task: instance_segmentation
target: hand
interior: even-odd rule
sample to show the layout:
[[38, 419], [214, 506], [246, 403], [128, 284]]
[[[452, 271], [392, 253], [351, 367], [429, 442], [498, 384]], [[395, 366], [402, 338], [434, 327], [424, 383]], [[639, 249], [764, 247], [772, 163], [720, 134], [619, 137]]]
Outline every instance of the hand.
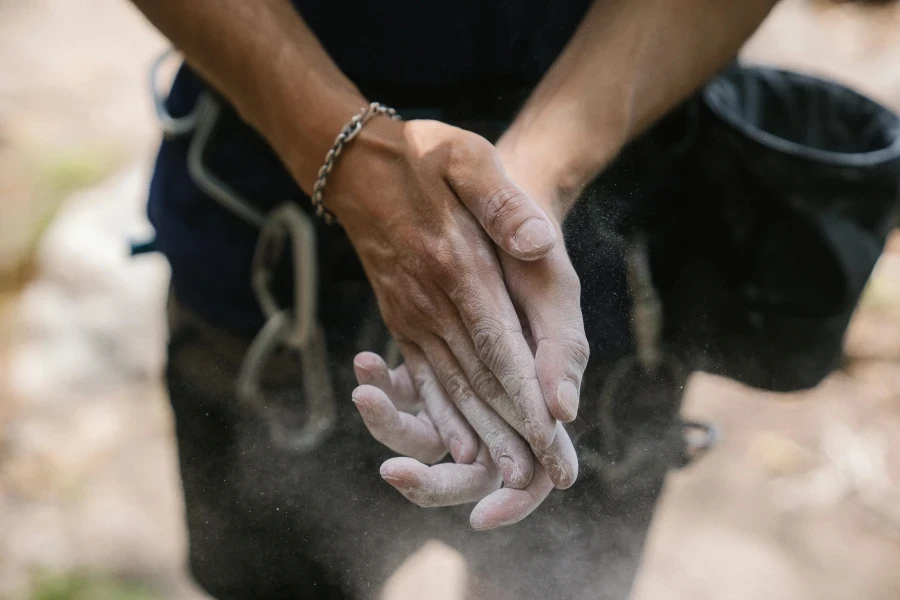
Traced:
[[[543, 260], [526, 262], [503, 253], [498, 254], [508, 292], [520, 315], [523, 329], [532, 341], [536, 370], [550, 412], [558, 420], [570, 423], [577, 415], [582, 378], [588, 362], [590, 350], [586, 337], [580, 303], [580, 282], [563, 243], [557, 243]], [[567, 211], [577, 199], [578, 191], [556, 185], [556, 181], [545, 170], [522, 167], [514, 161], [512, 146], [502, 137], [496, 148], [513, 180], [545, 209], [555, 227], [558, 239], [562, 240], [561, 223]]]
[[[421, 402], [404, 366], [390, 372], [379, 356], [362, 352], [354, 361], [359, 387], [354, 392], [354, 400], [370, 431], [376, 439], [405, 457], [386, 461], [381, 470], [383, 477], [409, 499], [420, 506], [441, 506], [479, 501], [470, 519], [474, 528], [488, 529], [517, 522], [529, 514], [546, 498], [553, 486], [547, 471], [540, 465], [530, 484], [521, 491], [508, 486], [500, 491], [490, 461], [481, 451], [473, 465], [445, 464], [427, 467], [445, 455], [446, 450], [426, 410], [420, 411], [416, 417], [396, 411], [413, 409]], [[580, 283], [563, 246], [559, 243], [542, 261], [522, 262], [500, 251], [499, 256], [507, 285], [523, 320], [524, 335], [537, 359], [537, 373], [552, 413], [561, 420], [570, 421], [576, 416], [582, 375], [589, 356], [580, 308]], [[561, 202], [553, 188], [547, 187], [540, 196], [550, 205], [569, 206], [572, 202]], [[430, 406], [450, 404], [440, 387], [429, 390], [433, 397]], [[565, 431], [560, 431], [560, 454], [574, 453]], [[504, 413], [500, 412], [511, 423], [517, 423], [516, 415]], [[541, 189], [536, 181], [530, 181], [529, 189]], [[558, 221], [553, 221], [561, 238]], [[528, 181], [524, 176], [515, 180]]]
[[[366, 352], [358, 355], [354, 362], [359, 387], [353, 391], [353, 399], [368, 429], [375, 439], [403, 456], [387, 460], [381, 467], [381, 476], [411, 501], [422, 507], [436, 507], [478, 502], [470, 516], [470, 523], [475, 529], [486, 530], [518, 522], [530, 514], [546, 497], [554, 486], [546, 470], [538, 463], [532, 481], [522, 489], [500, 488], [501, 476], [485, 444], [481, 443], [477, 456], [471, 464], [448, 463], [434, 464], [446, 454], [447, 449], [426, 408], [414, 415], [404, 411], [414, 411], [422, 407], [422, 402], [405, 366], [389, 371], [383, 360], [375, 354]], [[559, 424], [559, 439], [569, 440]], [[574, 458], [574, 450], [569, 443], [564, 450]], [[450, 400], [443, 394], [439, 401], [449, 405]]]
[[[325, 190], [325, 204], [340, 219], [357, 251], [376, 294], [384, 321], [401, 348], [413, 383], [445, 445], [459, 464], [477, 460], [480, 436], [509, 488], [524, 488], [535, 473], [532, 452], [542, 461], [557, 487], [569, 487], [577, 476], [577, 462], [569, 438], [547, 409], [560, 403], [544, 400], [545, 391], [555, 395], [559, 385], [540, 375], [504, 282], [493, 241], [503, 253], [523, 263], [544, 257], [555, 246], [558, 234], [545, 212], [509, 179], [493, 146], [478, 135], [440, 123], [425, 121], [395, 122], [380, 117], [368, 123], [340, 157]], [[531, 451], [523, 442], [517, 431], [530, 443]], [[448, 395], [452, 403], [439, 400]]]

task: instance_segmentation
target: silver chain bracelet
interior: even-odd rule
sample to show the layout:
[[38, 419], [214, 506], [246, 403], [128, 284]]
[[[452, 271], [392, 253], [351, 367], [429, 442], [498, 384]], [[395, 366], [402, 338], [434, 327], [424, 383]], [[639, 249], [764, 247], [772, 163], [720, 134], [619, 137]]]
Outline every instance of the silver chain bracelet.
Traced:
[[348, 122], [337, 136], [333, 145], [326, 155], [324, 163], [319, 170], [313, 189], [311, 201], [317, 215], [325, 220], [329, 224], [337, 222], [336, 216], [323, 205], [323, 195], [327, 179], [333, 168], [336, 160], [342, 151], [345, 144], [352, 140], [361, 130], [364, 125], [374, 117], [380, 114], [386, 115], [393, 120], [397, 120], [401, 118], [394, 109], [373, 101], [358, 113]]

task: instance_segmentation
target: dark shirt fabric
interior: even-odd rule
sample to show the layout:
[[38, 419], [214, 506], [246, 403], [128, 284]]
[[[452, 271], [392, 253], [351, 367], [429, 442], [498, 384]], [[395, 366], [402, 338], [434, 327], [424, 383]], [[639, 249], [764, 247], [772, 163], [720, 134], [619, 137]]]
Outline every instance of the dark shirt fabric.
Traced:
[[[421, 115], [452, 120], [455, 111], [468, 120], [482, 118], [506, 123], [513, 115], [516, 107], [558, 56], [586, 11], [589, 0], [511, 2], [496, 0], [459, 0], [452, 2], [423, 2], [419, 0], [397, 0], [390, 2], [323, 2], [316, 0], [297, 0], [293, 2], [335, 62], [369, 98], [394, 106], [409, 118]], [[251, 334], [259, 328], [263, 320], [250, 286], [250, 268], [258, 232], [198, 190], [188, 173], [186, 163], [190, 134], [162, 142], [150, 187], [148, 213], [157, 235], [157, 247], [172, 265], [173, 288], [181, 301], [211, 322], [239, 334]], [[228, 109], [216, 127], [205, 156], [207, 167], [265, 212], [288, 199], [308, 208], [309, 201], [262, 138]], [[188, 114], [207, 87], [188, 67], [181, 68], [166, 103], [172, 116]], [[351, 251], [330, 275], [352, 281], [364, 277]], [[320, 248], [334, 248], [333, 239], [344, 234], [336, 227], [319, 227]], [[284, 264], [276, 284], [282, 296], [290, 294], [289, 264]]]

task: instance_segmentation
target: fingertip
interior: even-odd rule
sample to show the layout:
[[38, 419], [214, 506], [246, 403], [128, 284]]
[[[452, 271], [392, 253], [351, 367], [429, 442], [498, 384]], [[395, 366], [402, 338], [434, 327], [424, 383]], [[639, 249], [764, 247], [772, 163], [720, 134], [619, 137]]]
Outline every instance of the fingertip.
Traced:
[[364, 351], [357, 354], [354, 358], [354, 365], [370, 369], [385, 365], [383, 359], [376, 353], [369, 351]]
[[381, 477], [389, 484], [397, 490], [408, 500], [421, 507], [426, 508], [442, 505], [435, 494], [428, 492], [425, 481], [428, 477], [428, 467], [412, 458], [398, 457], [384, 462], [380, 470]]
[[570, 438], [561, 423], [557, 427], [556, 444], [541, 462], [545, 467], [550, 478], [556, 488], [561, 489], [566, 489], [572, 486], [577, 479], [579, 468], [578, 457]]
[[363, 384], [370, 384], [376, 381], [380, 370], [388, 371], [386, 365], [379, 355], [375, 353], [366, 351], [358, 354], [354, 357], [353, 364], [354, 370], [358, 383]]
[[539, 502], [526, 491], [503, 488], [487, 496], [476, 505], [470, 515], [470, 525], [477, 531], [487, 531], [519, 522], [533, 512]]
[[545, 257], [554, 248], [556, 241], [556, 232], [554, 228], [546, 219], [538, 217], [530, 217], [518, 227], [510, 239], [507, 249], [508, 253], [519, 259], [533, 261]]
[[470, 516], [470, 524], [473, 529], [477, 531], [489, 531], [498, 527], [502, 524], [490, 522], [484, 515], [480, 514], [476, 507], [472, 512]]
[[506, 487], [517, 489], [521, 489], [527, 486], [531, 482], [534, 471], [534, 464], [532, 459], [526, 462], [513, 460], [510, 456], [505, 455], [498, 458], [497, 465], [499, 469]]
[[578, 464], [576, 459], [575, 465], [559, 465], [551, 463], [546, 466], [551, 479], [557, 489], [567, 489], [574, 485], [578, 475]]
[[368, 384], [360, 384], [352, 391], [351, 396], [352, 401], [358, 405], [361, 403], [377, 402], [383, 398], [387, 399], [385, 393], [378, 387]]
[[470, 464], [474, 462], [477, 457], [479, 446], [477, 439], [473, 440], [464, 440], [459, 436], [453, 436], [448, 441], [448, 449], [455, 462], [459, 464]]
[[[453, 417], [440, 423], [435, 422], [435, 426], [440, 434], [445, 446], [457, 464], [471, 464], [476, 460], [480, 447], [480, 440], [469, 423], [464, 420], [461, 414], [452, 411]], [[433, 411], [430, 416], [434, 417]]]
[[397, 457], [386, 460], [381, 466], [379, 471], [381, 477], [396, 486], [395, 482], [399, 482], [408, 487], [414, 485], [417, 481], [416, 470], [423, 465], [414, 459], [406, 457]]
[[554, 401], [548, 403], [548, 408], [553, 417], [562, 422], [566, 423], [576, 420], [579, 404], [579, 391], [575, 382], [570, 379], [562, 379], [557, 386], [553, 397]]
[[365, 384], [355, 388], [351, 394], [351, 399], [365, 421], [373, 423], [378, 423], [384, 420], [387, 416], [386, 409], [391, 405], [390, 401], [382, 390], [374, 386]]
[[523, 422], [527, 440], [535, 452], [539, 454], [547, 451], [553, 445], [556, 435], [555, 423], [548, 411], [547, 416], [547, 422], [539, 424], [533, 420], [526, 418]]

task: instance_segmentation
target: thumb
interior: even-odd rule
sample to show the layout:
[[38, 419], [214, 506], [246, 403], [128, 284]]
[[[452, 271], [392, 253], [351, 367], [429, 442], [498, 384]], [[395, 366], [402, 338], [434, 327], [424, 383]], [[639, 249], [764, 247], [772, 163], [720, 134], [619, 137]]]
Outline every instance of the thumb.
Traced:
[[488, 143], [484, 152], [472, 152], [469, 160], [458, 162], [448, 175], [449, 184], [458, 197], [476, 218], [493, 241], [508, 254], [518, 259], [533, 260], [543, 258], [552, 250], [556, 242], [556, 231], [550, 219], [541, 207], [509, 178], [493, 146]]

